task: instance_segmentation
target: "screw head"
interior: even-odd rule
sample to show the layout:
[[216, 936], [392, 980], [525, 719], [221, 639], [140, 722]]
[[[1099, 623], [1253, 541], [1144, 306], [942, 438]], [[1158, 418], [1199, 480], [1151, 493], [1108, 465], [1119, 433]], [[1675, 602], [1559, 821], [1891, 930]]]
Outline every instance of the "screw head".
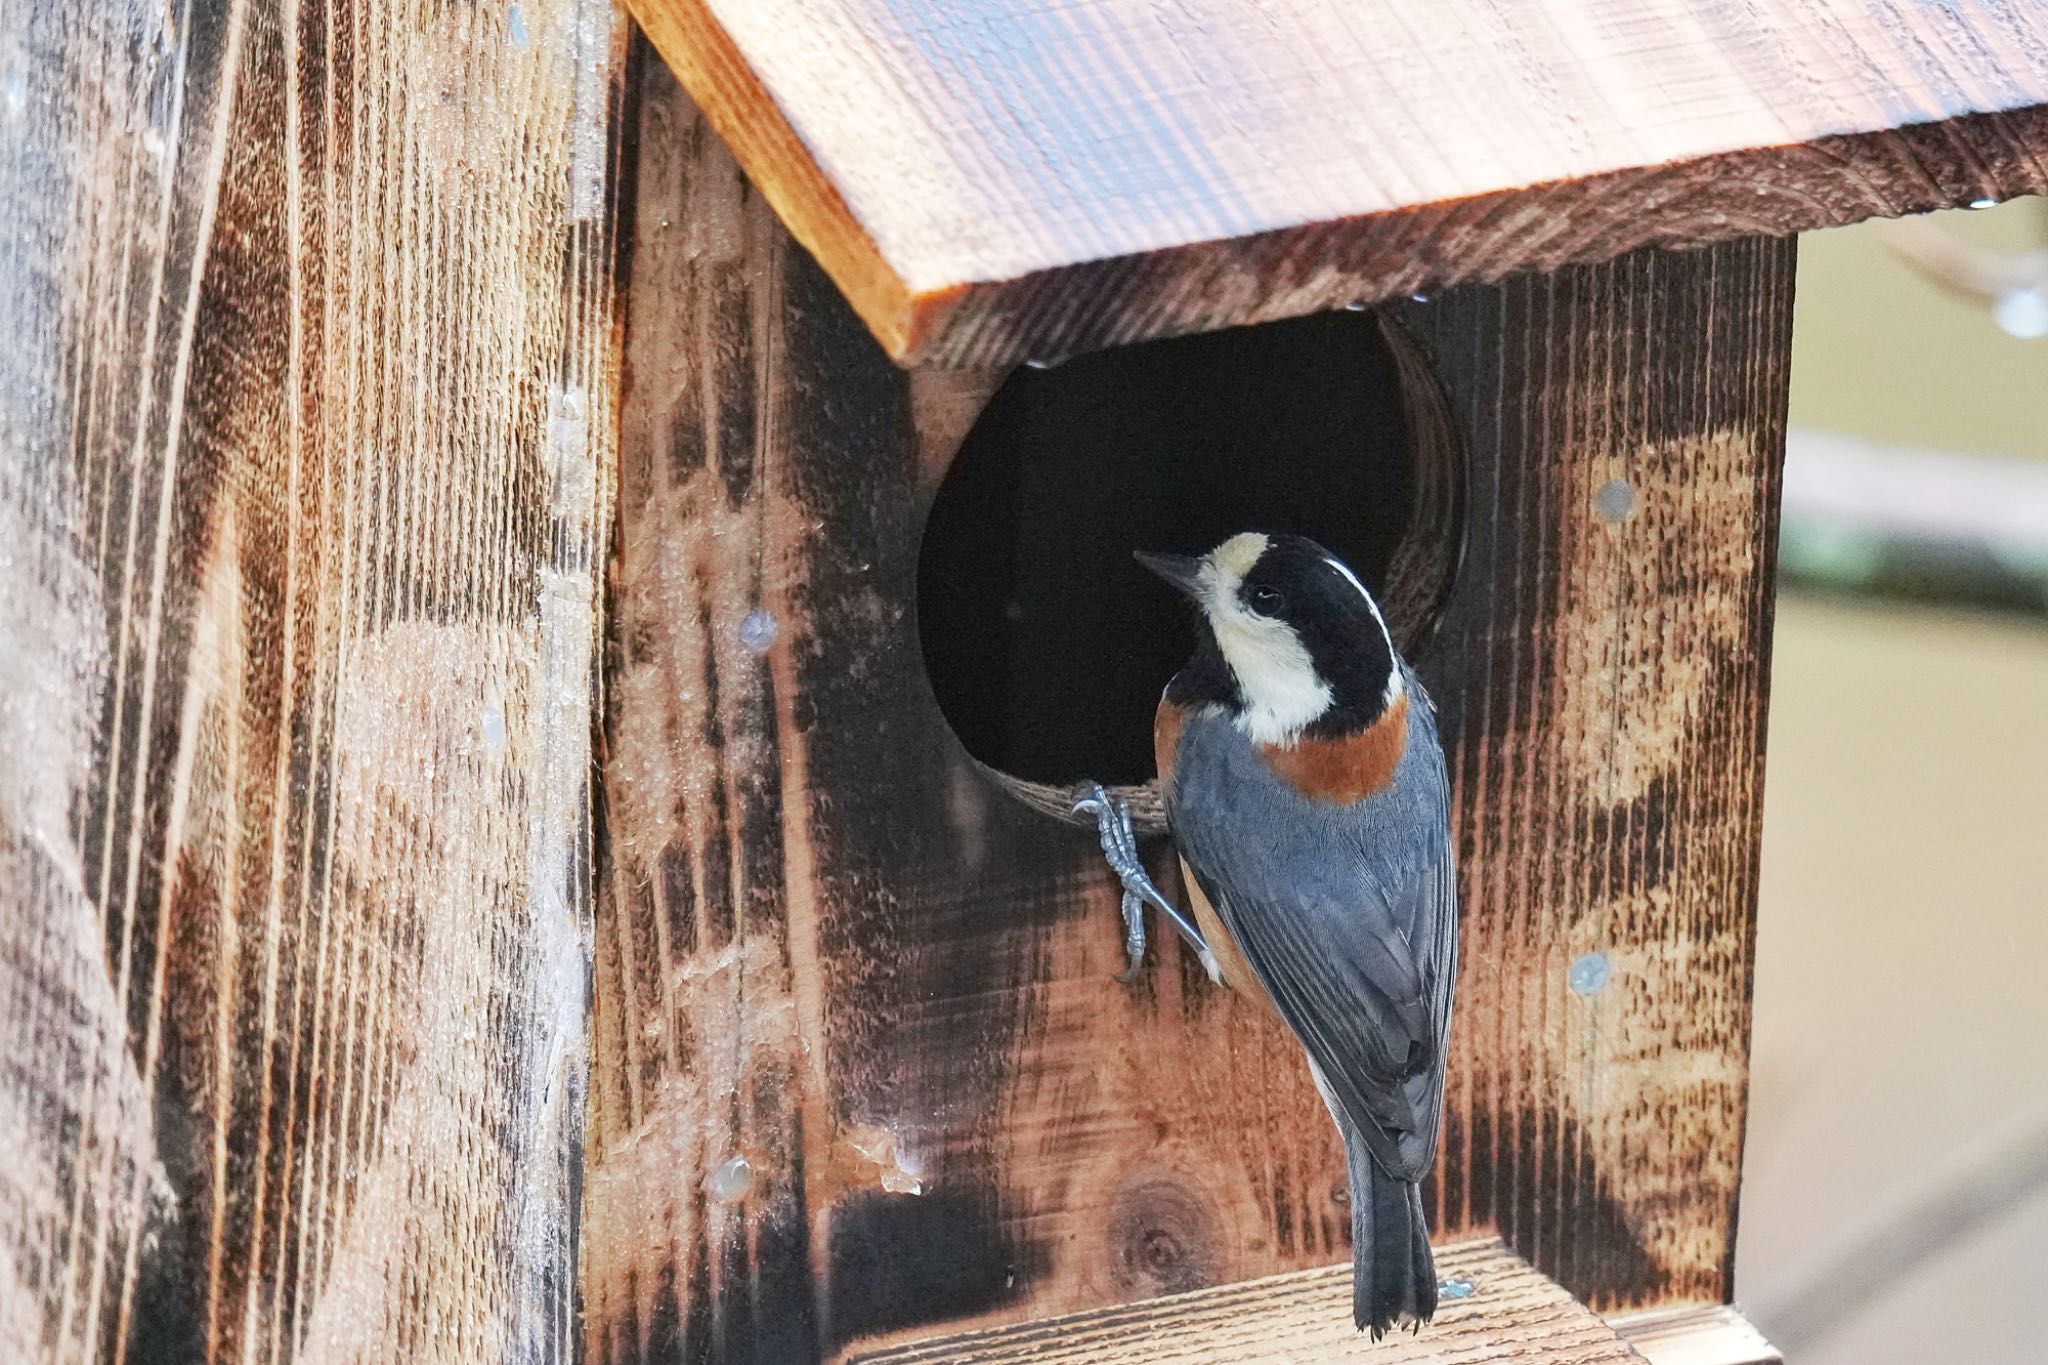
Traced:
[[1626, 479], [1616, 478], [1606, 482], [1596, 491], [1593, 500], [1594, 511], [1602, 520], [1612, 523], [1617, 523], [1627, 518], [1633, 510], [1636, 496], [1634, 488]]
[[742, 1155], [735, 1154], [724, 1161], [705, 1178], [705, 1191], [715, 1200], [728, 1203], [743, 1199], [750, 1190], [753, 1178], [753, 1170], [749, 1161]]
[[779, 624], [772, 614], [757, 607], [745, 616], [739, 625], [739, 637], [744, 647], [757, 654], [765, 652], [773, 643], [779, 633]]

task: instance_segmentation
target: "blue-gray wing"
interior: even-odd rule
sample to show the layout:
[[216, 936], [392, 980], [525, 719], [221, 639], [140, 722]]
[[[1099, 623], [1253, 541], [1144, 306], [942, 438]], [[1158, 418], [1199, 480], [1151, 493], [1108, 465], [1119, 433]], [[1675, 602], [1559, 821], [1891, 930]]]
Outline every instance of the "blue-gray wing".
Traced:
[[1228, 796], [1175, 782], [1168, 809], [1180, 851], [1281, 1015], [1307, 1050], [1327, 1099], [1351, 1120], [1385, 1170], [1416, 1180], [1432, 1165], [1437, 1142], [1456, 955], [1456, 878], [1448, 827], [1447, 786], [1431, 726], [1422, 753], [1409, 755], [1391, 788], [1351, 807], [1325, 807], [1296, 823], [1273, 820], [1271, 806], [1239, 781]]

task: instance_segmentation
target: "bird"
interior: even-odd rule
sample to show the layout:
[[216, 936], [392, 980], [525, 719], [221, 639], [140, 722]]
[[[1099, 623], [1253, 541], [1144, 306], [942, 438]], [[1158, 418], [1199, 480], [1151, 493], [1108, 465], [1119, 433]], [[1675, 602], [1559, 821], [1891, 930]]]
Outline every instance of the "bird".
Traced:
[[1156, 712], [1153, 742], [1166, 821], [1178, 849], [1193, 920], [1161, 893], [1138, 858], [1127, 803], [1092, 783], [1074, 809], [1095, 815], [1103, 851], [1123, 884], [1127, 950], [1135, 973], [1144, 955], [1143, 905], [1157, 907], [1194, 948], [1211, 978], [1276, 1013], [1305, 1050], [1314, 1082], [1341, 1135], [1347, 1161], [1353, 1252], [1353, 1323], [1377, 1340], [1396, 1325], [1415, 1330], [1432, 1318], [1439, 1292], [1419, 1188], [1437, 1153], [1457, 955], [1457, 884], [1446, 768], [1431, 701], [1396, 647], [1378, 603], [1350, 567], [1306, 536], [1252, 532], [1234, 535], [1202, 556], [1138, 553], [1140, 562], [1196, 604], [1197, 648], [1167, 685]]

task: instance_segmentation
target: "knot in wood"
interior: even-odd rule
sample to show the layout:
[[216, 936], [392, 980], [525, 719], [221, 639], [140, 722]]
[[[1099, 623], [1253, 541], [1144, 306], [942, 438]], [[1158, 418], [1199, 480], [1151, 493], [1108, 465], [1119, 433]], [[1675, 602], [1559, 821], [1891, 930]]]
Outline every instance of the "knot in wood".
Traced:
[[1110, 1275], [1120, 1297], [1140, 1297], [1183, 1292], [1219, 1282], [1223, 1271], [1221, 1215], [1203, 1191], [1179, 1178], [1154, 1173], [1126, 1183], [1113, 1197], [1109, 1217]]

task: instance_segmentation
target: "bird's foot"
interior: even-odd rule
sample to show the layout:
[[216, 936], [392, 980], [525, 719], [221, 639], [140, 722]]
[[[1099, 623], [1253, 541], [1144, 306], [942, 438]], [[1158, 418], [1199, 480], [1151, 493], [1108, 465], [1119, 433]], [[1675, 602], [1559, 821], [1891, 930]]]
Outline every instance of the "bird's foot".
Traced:
[[1128, 967], [1117, 979], [1127, 982], [1134, 980], [1142, 967], [1147, 939], [1143, 916], [1144, 906], [1149, 903], [1167, 917], [1179, 934], [1195, 949], [1212, 980], [1221, 980], [1215, 958], [1196, 926], [1156, 888], [1138, 855], [1135, 835], [1127, 802], [1107, 792], [1099, 783], [1091, 783], [1086, 793], [1072, 805], [1073, 812], [1094, 815], [1104, 858], [1123, 886], [1121, 912], [1125, 928], [1125, 945]]

